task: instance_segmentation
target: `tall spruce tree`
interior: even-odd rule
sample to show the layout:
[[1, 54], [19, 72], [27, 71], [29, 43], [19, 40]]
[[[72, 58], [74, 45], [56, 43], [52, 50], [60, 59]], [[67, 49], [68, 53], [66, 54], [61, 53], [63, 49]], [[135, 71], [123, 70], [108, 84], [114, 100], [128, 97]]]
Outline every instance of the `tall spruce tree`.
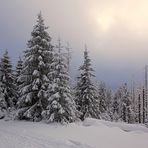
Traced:
[[61, 51], [62, 49], [61, 43], [59, 39], [59, 44], [57, 47], [58, 51], [54, 53], [54, 59], [52, 62], [52, 68], [48, 75], [50, 81], [49, 90], [48, 95], [49, 93], [48, 104], [46, 111], [44, 112], [44, 116], [47, 122], [54, 122], [67, 123], [72, 122], [76, 120], [79, 114], [77, 110], [76, 111], [76, 107], [69, 84], [69, 74], [67, 70], [67, 65], [68, 67], [66, 60]]
[[[22, 84], [19, 80], [19, 78], [21, 74], [21, 72], [23, 68], [23, 62], [20, 56], [16, 66], [15, 73], [15, 83], [17, 95], [17, 103], [19, 98], [20, 98], [20, 85]], [[17, 107], [17, 104], [16, 105]]]
[[132, 123], [133, 112], [132, 111], [132, 106], [130, 94], [128, 90], [128, 89], [126, 82], [122, 88], [121, 103], [120, 107], [121, 111], [121, 117], [123, 121], [128, 123]]
[[137, 98], [134, 105], [135, 105], [135, 110], [134, 108], [135, 116], [135, 122], [138, 123], [142, 123], [142, 102], [141, 98], [142, 100], [141, 96], [142, 96], [140, 92], [141, 91], [138, 91], [137, 96]]
[[111, 92], [110, 90], [109, 92], [109, 88], [108, 90], [105, 84], [106, 83], [101, 82], [98, 89], [99, 99], [99, 105], [100, 115], [101, 119], [106, 120], [111, 120], [111, 114], [112, 114], [110, 109], [110, 105], [112, 100], [110, 99], [112, 99]]
[[138, 105], [137, 110], [138, 114], [137, 112], [138, 123], [142, 123], [142, 119], [141, 106], [142, 108], [141, 99], [141, 95], [139, 93], [138, 98]]
[[99, 86], [99, 108], [101, 113], [105, 113], [107, 109], [107, 91], [106, 87], [104, 83], [101, 83]]
[[86, 47], [85, 46], [84, 57], [84, 64], [80, 67], [79, 72], [80, 70], [80, 76], [78, 77], [76, 89], [76, 102], [78, 111], [80, 111], [82, 113], [81, 118], [81, 120], [83, 120], [88, 117], [95, 118], [100, 118], [99, 103], [97, 91], [96, 87], [93, 82], [92, 77], [94, 77], [93, 71], [94, 71], [91, 66], [91, 61], [88, 55], [88, 52]]
[[53, 48], [51, 44], [51, 38], [46, 30], [49, 28], [44, 25], [44, 21], [42, 16], [40, 12], [37, 18], [37, 24], [35, 25], [33, 30], [31, 34], [31, 38], [28, 42], [28, 49], [25, 51], [23, 68], [20, 75], [19, 80], [22, 84], [20, 86], [20, 97], [18, 103], [18, 111], [16, 117], [19, 119], [26, 119], [34, 121], [39, 121], [42, 119], [42, 115], [41, 115], [47, 104], [47, 97], [46, 93], [49, 82], [47, 75], [50, 71], [51, 55]]
[[112, 90], [109, 88], [107, 88], [106, 93], [106, 111], [103, 118], [106, 120], [112, 121], [113, 120], [112, 116], [113, 118], [112, 105], [113, 101], [113, 97]]
[[16, 101], [16, 95], [14, 81], [14, 77], [12, 67], [9, 56], [8, 55], [8, 51], [6, 50], [2, 58], [1, 57], [0, 70], [0, 97], [1, 95], [0, 100], [0, 108], [1, 112], [8, 111], [8, 109], [10, 110], [15, 107]]
[[20, 56], [19, 59], [17, 63], [15, 72], [16, 78], [20, 78], [19, 77], [23, 68], [23, 62]]
[[122, 121], [121, 118], [121, 104], [122, 92], [122, 88], [120, 88], [115, 92], [111, 106], [112, 114], [112, 120], [115, 121]]

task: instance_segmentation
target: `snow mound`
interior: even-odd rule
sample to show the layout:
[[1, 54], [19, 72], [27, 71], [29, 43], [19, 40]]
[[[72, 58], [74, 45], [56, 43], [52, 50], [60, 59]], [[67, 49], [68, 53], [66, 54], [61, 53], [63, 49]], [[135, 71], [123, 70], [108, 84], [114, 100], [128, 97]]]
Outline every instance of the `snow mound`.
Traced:
[[[148, 137], [147, 128], [141, 125], [129, 125], [122, 123], [115, 123], [109, 122], [93, 119], [88, 118], [83, 122], [74, 123], [66, 125], [56, 124], [46, 124], [42, 122], [35, 123], [31, 122], [19, 121], [8, 121], [0, 120], [0, 148], [57, 148], [147, 148], [148, 144]], [[126, 131], [132, 131], [130, 132], [124, 132]]]
[[144, 125], [140, 124], [142, 125], [138, 124], [128, 124], [121, 122], [112, 122], [101, 120], [94, 119], [90, 118], [88, 118], [84, 120], [83, 125], [84, 126], [94, 126], [92, 127], [99, 126], [106, 126], [107, 129], [107, 127], [111, 128], [115, 128], [114, 129], [116, 128], [127, 132], [132, 132], [139, 133], [144, 132], [148, 133], [148, 127], [147, 129]]

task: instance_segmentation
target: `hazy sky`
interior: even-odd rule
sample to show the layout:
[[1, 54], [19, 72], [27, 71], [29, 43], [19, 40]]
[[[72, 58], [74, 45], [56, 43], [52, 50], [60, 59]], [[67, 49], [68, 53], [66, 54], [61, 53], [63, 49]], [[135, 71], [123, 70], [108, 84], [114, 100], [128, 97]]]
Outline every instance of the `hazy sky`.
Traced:
[[144, 72], [144, 65], [148, 63], [148, 0], [0, 0], [0, 57], [3, 53], [4, 49], [8, 49], [14, 62], [26, 47], [27, 40], [30, 39], [30, 33], [32, 30], [36, 20], [36, 16], [41, 10], [46, 24], [49, 28], [49, 32], [55, 43], [59, 35], [65, 45], [68, 40], [72, 48], [72, 54], [73, 56], [72, 61], [73, 69], [77, 69], [80, 65], [82, 61], [82, 56], [85, 42], [87, 44], [95, 71], [96, 71], [97, 79], [104, 81], [113, 87], [117, 87], [123, 82], [129, 81], [134, 73], [136, 79], [142, 79], [142, 75]]

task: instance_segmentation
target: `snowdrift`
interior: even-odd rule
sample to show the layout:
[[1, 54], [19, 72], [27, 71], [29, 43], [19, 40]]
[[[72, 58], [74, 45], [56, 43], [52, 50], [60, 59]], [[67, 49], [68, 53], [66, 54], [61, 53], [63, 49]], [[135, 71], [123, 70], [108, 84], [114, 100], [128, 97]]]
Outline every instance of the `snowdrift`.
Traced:
[[57, 148], [148, 148], [148, 129], [142, 125], [130, 125], [123, 123], [115, 123], [97, 120], [88, 118], [84, 122], [74, 123], [68, 125], [52, 124], [46, 124], [42, 122], [37, 123], [21, 121], [8, 121], [0, 120], [0, 148]]

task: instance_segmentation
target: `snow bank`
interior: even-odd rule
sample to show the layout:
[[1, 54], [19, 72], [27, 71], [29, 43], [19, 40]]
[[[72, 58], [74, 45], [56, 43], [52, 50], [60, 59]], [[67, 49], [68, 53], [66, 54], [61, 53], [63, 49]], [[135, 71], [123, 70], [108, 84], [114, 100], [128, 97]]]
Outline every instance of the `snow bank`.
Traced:
[[142, 125], [138, 124], [127, 124], [123, 122], [112, 122], [101, 120], [94, 119], [88, 118], [83, 122], [84, 127], [85, 126], [106, 126], [111, 128], [115, 127], [120, 129], [121, 130], [128, 132], [139, 132], [137, 131], [141, 132], [145, 132], [148, 133], [148, 128], [145, 127], [147, 126], [140, 124]]
[[[82, 123], [75, 123], [67, 125], [53, 124], [37, 123], [17, 121], [8, 121], [0, 120], [0, 148], [56, 148], [148, 148], [148, 137], [147, 128], [142, 126], [132, 125], [128, 125], [121, 123], [114, 123], [108, 122], [92, 119], [87, 119]], [[129, 130], [133, 132], [125, 132], [125, 128]], [[137, 130], [142, 132], [136, 132]]]

